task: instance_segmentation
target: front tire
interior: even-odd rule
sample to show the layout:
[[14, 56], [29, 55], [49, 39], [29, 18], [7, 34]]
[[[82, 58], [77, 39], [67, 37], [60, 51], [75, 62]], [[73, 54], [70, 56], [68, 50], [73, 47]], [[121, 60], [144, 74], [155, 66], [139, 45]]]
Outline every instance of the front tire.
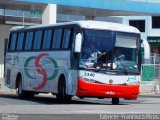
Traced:
[[58, 85], [58, 94], [56, 96], [57, 100], [62, 103], [70, 103], [72, 98], [72, 96], [71, 95], [67, 95], [66, 92], [66, 87], [65, 80], [60, 79]]
[[84, 99], [84, 97], [79, 97], [80, 99]]
[[112, 98], [112, 104], [114, 105], [118, 105], [119, 103], [119, 98]]

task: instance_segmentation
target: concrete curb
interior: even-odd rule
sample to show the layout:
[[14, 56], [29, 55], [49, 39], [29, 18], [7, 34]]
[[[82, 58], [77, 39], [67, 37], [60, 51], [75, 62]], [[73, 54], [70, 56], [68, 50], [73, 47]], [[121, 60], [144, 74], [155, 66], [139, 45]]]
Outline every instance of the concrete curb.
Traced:
[[159, 95], [160, 97], [160, 91], [156, 92], [141, 92], [140, 95], [156, 95], [154, 96]]
[[148, 92], [146, 93], [143, 92], [139, 94], [142, 95], [155, 95], [157, 93], [152, 92]]
[[16, 90], [12, 90], [8, 91], [0, 90], [0, 94], [16, 94]]

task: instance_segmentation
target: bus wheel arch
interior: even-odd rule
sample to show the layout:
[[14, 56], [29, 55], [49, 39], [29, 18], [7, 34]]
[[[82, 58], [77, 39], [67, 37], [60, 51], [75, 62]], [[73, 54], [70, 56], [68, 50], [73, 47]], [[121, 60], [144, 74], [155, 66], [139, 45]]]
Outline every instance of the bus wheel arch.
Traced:
[[21, 73], [18, 73], [16, 79], [16, 85], [17, 93], [20, 98], [30, 98], [34, 97], [34, 93], [32, 92], [23, 90], [23, 81]]
[[59, 102], [65, 103], [69, 103], [71, 100], [72, 96], [71, 95], [67, 95], [66, 92], [66, 79], [64, 74], [61, 74], [58, 80], [57, 89], [57, 95], [56, 96]]
[[20, 72], [19, 72], [16, 77], [16, 84], [15, 88], [17, 89], [20, 81], [22, 81], [22, 77]]

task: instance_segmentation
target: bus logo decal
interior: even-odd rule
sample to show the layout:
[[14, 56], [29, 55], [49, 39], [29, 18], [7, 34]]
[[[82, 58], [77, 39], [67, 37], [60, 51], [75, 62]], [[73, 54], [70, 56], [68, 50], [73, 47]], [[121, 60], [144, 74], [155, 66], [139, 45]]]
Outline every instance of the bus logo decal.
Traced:
[[[43, 80], [39, 86], [33, 87], [34, 90], [38, 90], [44, 88], [48, 80], [52, 80], [57, 76], [58, 72], [58, 66], [57, 62], [53, 59], [49, 57], [48, 56], [47, 58], [48, 54], [43, 53], [45, 54], [39, 54], [37, 57], [33, 56], [29, 57], [25, 62], [24, 67], [24, 71], [27, 76], [32, 79], [36, 79], [37, 78], [29, 74], [28, 67], [29, 63], [33, 60], [35, 60], [34, 62], [36, 69], [37, 72], [42, 75], [43, 79]], [[44, 57], [51, 61], [51, 62], [54, 66], [54, 72], [50, 75], [52, 76], [48, 76], [46, 70], [44, 69], [43, 68], [40, 63], [40, 60]]]

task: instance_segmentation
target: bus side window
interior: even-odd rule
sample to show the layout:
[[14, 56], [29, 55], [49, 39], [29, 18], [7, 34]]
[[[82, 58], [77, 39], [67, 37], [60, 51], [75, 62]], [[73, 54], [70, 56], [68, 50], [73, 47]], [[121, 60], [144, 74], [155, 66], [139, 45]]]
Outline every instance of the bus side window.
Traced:
[[62, 43], [62, 48], [69, 48], [69, 44], [71, 35], [71, 30], [69, 29], [65, 29], [64, 31]]
[[53, 40], [52, 44], [52, 48], [55, 49], [56, 48], [60, 48], [61, 44], [62, 36], [63, 30], [61, 29], [55, 29], [54, 32]]
[[42, 36], [42, 31], [38, 31], [36, 32], [35, 33], [34, 41], [33, 48], [35, 50], [39, 50], [41, 46]]
[[46, 30], [44, 34], [44, 38], [43, 42], [42, 49], [50, 49], [51, 42], [52, 36], [52, 30]]
[[33, 32], [27, 32], [27, 34], [25, 44], [25, 50], [31, 50], [32, 46], [33, 36]]
[[22, 50], [23, 46], [24, 37], [24, 33], [19, 33], [18, 37], [17, 50]]
[[16, 47], [17, 38], [17, 34], [15, 33], [14, 32], [11, 36], [10, 45], [8, 46], [10, 46], [9, 50], [12, 51], [14, 51]]

